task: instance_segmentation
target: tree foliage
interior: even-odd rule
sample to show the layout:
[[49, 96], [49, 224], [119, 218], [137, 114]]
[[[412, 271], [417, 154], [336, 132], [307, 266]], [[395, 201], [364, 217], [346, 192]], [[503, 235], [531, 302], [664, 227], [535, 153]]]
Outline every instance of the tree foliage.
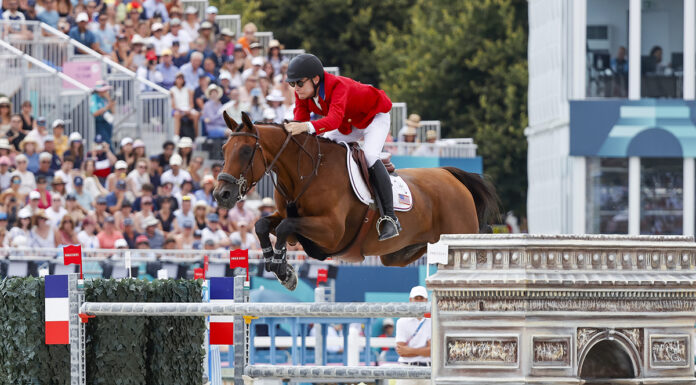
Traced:
[[525, 0], [435, 1], [418, 0], [409, 12], [410, 27], [407, 33], [401, 33], [393, 27], [381, 32], [373, 31], [372, 38], [376, 48], [374, 53], [381, 78], [381, 85], [393, 100], [407, 102], [409, 112], [417, 112], [427, 119], [437, 119], [443, 121], [443, 131], [447, 136], [474, 137], [484, 162], [484, 170], [492, 179], [498, 190], [504, 208], [523, 215], [526, 204], [526, 142], [523, 129], [527, 126], [527, 6]]

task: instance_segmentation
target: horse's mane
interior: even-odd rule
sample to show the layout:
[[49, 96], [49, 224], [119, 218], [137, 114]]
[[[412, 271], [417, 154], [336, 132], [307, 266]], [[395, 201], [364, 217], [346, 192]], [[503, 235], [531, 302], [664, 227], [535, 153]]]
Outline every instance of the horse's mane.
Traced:
[[[318, 135], [314, 135], [322, 144], [328, 144], [335, 145], [341, 148], [345, 148], [344, 146], [330, 139]], [[280, 129], [284, 132], [286, 132], [285, 129], [284, 124], [280, 123], [263, 123], [255, 122], [253, 123], [256, 127], [258, 125], [275, 127]], [[296, 137], [304, 139], [308, 136], [313, 135], [306, 132], [296, 135]], [[240, 124], [244, 124], [243, 122]]]

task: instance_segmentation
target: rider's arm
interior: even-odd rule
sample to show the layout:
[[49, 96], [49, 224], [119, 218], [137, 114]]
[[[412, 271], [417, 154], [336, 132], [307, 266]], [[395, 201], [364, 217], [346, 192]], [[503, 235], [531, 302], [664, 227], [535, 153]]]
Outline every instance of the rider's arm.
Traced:
[[343, 121], [348, 99], [348, 86], [340, 83], [335, 86], [332, 93], [330, 105], [328, 107], [329, 110], [327, 115], [323, 118], [311, 122], [317, 134], [322, 134], [329, 131], [334, 130], [339, 128]]
[[299, 122], [306, 122], [310, 120], [310, 113], [308, 103], [309, 99], [304, 100], [295, 95], [295, 100], [294, 119]]

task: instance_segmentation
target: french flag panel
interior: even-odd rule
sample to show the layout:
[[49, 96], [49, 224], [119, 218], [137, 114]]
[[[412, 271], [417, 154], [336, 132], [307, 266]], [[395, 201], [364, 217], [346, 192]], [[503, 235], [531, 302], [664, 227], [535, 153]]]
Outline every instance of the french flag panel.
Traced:
[[68, 275], [47, 275], [45, 278], [45, 344], [69, 344], [69, 308], [68, 285]]
[[[209, 322], [210, 330], [210, 344], [215, 345], [233, 345], [233, 316], [210, 316]], [[223, 304], [234, 303], [234, 277], [210, 277], [210, 304]]]

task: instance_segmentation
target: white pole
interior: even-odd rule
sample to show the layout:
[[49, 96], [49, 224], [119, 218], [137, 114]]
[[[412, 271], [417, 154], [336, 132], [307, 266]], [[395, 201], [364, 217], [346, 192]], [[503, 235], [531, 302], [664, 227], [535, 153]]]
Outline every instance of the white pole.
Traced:
[[634, 100], [640, 99], [641, 95], [641, 6], [642, 8], [641, 0], [630, 0], [629, 17], [629, 99]]

